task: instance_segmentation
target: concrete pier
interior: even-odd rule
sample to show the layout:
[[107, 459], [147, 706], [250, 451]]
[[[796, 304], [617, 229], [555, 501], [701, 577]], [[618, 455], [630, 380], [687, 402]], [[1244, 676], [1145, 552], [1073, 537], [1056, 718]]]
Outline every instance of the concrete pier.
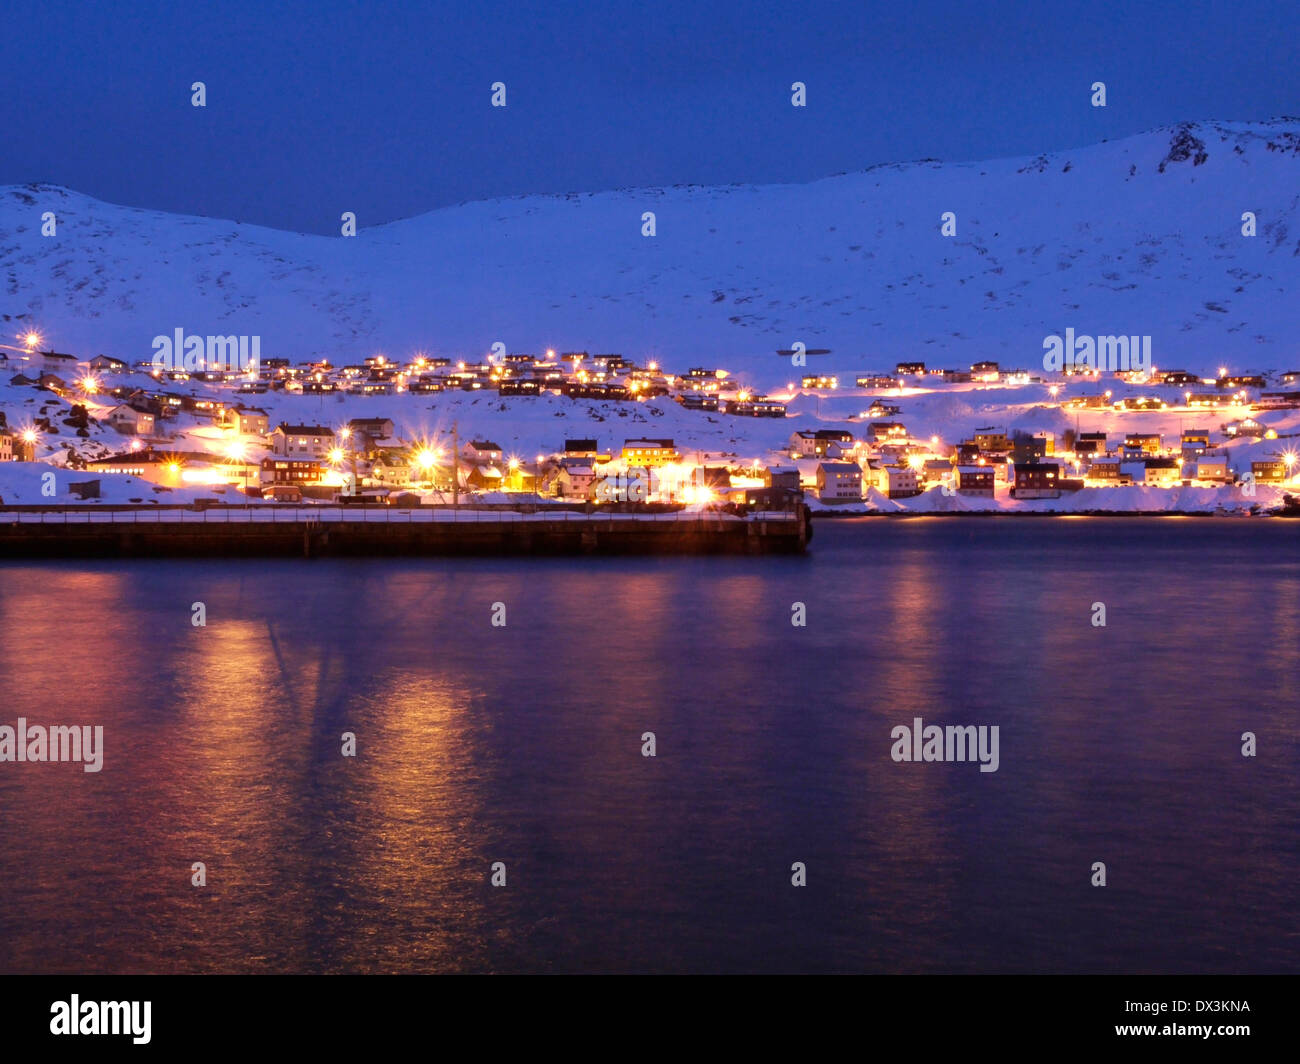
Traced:
[[482, 511], [428, 507], [411, 509], [261, 505], [232, 507], [0, 507], [0, 561], [12, 557], [168, 557], [448, 555], [687, 554], [749, 554], [804, 552], [811, 532], [807, 510], [739, 516], [725, 512], [605, 513]]

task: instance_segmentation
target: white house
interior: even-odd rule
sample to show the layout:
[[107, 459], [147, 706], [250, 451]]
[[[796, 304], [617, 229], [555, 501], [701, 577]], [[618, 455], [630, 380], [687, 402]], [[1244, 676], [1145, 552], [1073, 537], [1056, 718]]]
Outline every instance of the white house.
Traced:
[[819, 499], [826, 502], [860, 502], [863, 496], [862, 475], [861, 467], [855, 462], [823, 462], [818, 464], [816, 480]]
[[[887, 466], [882, 469], [887, 479], [886, 489], [888, 497], [895, 498], [913, 496], [919, 494], [921, 490], [919, 482], [918, 471], [909, 465]], [[948, 466], [949, 473], [952, 466], [948, 463], [944, 464]]]
[[412, 481], [412, 473], [409, 463], [393, 459], [381, 458], [375, 461], [371, 469], [371, 479], [374, 484], [395, 487], [402, 487], [409, 486]]
[[1196, 479], [1204, 481], [1227, 482], [1230, 478], [1227, 456], [1202, 456], [1197, 459], [1196, 466]]
[[155, 419], [153, 414], [148, 412], [139, 410], [127, 404], [121, 404], [110, 411], [107, 419], [110, 425], [123, 434], [144, 435], [151, 435], [155, 427]]
[[594, 493], [595, 475], [594, 465], [572, 461], [563, 463], [555, 480], [556, 495], [562, 498], [587, 499]]
[[257, 409], [229, 409], [224, 412], [225, 423], [228, 428], [241, 435], [265, 435], [269, 429], [269, 418], [265, 412]]
[[297, 458], [324, 458], [333, 447], [335, 436], [333, 431], [322, 426], [292, 425], [281, 423], [271, 434], [272, 452], [276, 455]]

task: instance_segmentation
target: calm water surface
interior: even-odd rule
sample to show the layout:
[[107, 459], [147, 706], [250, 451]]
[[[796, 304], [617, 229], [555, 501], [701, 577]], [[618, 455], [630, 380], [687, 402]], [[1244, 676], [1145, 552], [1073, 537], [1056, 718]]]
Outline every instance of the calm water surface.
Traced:
[[[0, 764], [0, 969], [6, 972], [547, 971], [1300, 971], [1300, 742], [1300, 520], [863, 520], [820, 522], [807, 558], [0, 563], [0, 722], [103, 724], [105, 769], [88, 775], [75, 765]], [[917, 715], [932, 723], [999, 725], [1001, 769], [981, 774], [973, 764], [894, 764], [889, 731]], [[1259, 757], [1241, 757], [1241, 732], [1258, 735]], [[508, 886], [489, 886], [491, 862], [506, 862]], [[342, 732], [357, 733], [358, 757], [340, 757]], [[1108, 887], [1089, 886], [1092, 862], [1106, 862]], [[207, 863], [208, 886], [190, 886], [191, 862]], [[806, 862], [808, 887], [790, 886], [792, 862]], [[642, 732], [656, 733], [658, 757], [641, 757]], [[791, 627], [792, 602], [806, 603], [807, 627]], [[194, 601], [206, 603], [208, 627], [190, 625]], [[492, 603], [506, 603], [507, 627], [491, 627]], [[1107, 627], [1091, 626], [1093, 602], [1106, 603]]]

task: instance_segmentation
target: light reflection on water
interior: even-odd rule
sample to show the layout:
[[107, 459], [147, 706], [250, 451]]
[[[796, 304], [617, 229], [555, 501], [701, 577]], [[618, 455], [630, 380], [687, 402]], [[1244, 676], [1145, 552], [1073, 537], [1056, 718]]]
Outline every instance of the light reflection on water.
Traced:
[[[938, 519], [820, 523], [809, 558], [105, 563], [0, 566], [0, 720], [105, 725], [105, 769], [96, 776], [71, 765], [0, 765], [0, 971], [51, 971], [1296, 970], [1297, 666], [1300, 662], [1300, 522]], [[1002, 769], [892, 763], [889, 730], [912, 721], [1000, 725]], [[1239, 756], [1244, 730], [1259, 735], [1259, 758]], [[1087, 885], [1095, 860], [1107, 862], [1109, 887]], [[790, 887], [791, 862], [807, 863], [809, 887]], [[489, 866], [506, 862], [508, 887], [488, 886]], [[656, 732], [658, 758], [640, 757], [642, 732]], [[207, 863], [208, 887], [190, 886], [191, 863]], [[206, 603], [208, 627], [190, 626], [192, 602]], [[358, 758], [339, 757], [346, 731], [357, 734]], [[806, 603], [807, 628], [790, 626], [793, 602]], [[507, 627], [489, 625], [495, 601], [507, 605]], [[1095, 601], [1107, 604], [1107, 627], [1089, 624]]]

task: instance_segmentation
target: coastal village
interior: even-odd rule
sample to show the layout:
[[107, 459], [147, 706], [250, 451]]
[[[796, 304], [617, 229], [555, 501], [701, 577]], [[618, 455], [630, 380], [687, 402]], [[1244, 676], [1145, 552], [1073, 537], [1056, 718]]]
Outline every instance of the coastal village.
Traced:
[[652, 360], [576, 351], [496, 354], [472, 360], [419, 354], [397, 360], [380, 353], [346, 365], [267, 356], [247, 368], [173, 370], [148, 361], [52, 351], [34, 331], [0, 352], [0, 462], [63, 472], [53, 481], [0, 475], [0, 498], [8, 505], [83, 502], [369, 502], [392, 505], [734, 506], [780, 510], [802, 500], [822, 511], [940, 512], [979, 509], [1167, 510], [1266, 509], [1299, 483], [1300, 371], [1192, 374], [1180, 370], [1047, 372], [984, 361], [956, 369], [911, 361], [844, 378], [787, 364], [788, 383], [765, 392], [744, 383], [747, 375], [709, 364], [672, 370]]

